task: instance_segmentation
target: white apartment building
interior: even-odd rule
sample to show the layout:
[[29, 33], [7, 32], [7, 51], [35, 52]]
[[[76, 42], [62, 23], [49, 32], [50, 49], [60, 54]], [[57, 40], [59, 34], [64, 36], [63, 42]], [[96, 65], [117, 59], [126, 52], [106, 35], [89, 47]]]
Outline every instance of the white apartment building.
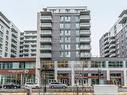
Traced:
[[116, 23], [113, 25], [109, 31], [110, 32], [105, 33], [100, 39], [99, 44], [100, 42], [100, 56], [103, 57], [125, 57], [126, 59], [127, 55], [127, 51], [126, 53], [127, 49], [127, 10], [123, 10], [121, 14], [120, 14], [118, 19]]
[[32, 31], [34, 30], [30, 31], [25, 31], [21, 33], [20, 40], [20, 57], [34, 57], [35, 59], [36, 55], [36, 50], [37, 46], [36, 48], [37, 40], [37, 31]]
[[20, 38], [20, 30], [9, 20], [0, 12], [0, 57], [19, 57], [19, 52]]

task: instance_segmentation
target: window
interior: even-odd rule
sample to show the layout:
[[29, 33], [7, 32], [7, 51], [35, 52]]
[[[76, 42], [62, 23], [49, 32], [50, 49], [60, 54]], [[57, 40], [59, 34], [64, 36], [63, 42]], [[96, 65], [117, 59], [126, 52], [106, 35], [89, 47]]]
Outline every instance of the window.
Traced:
[[70, 49], [70, 44], [65, 44], [65, 48], [66, 50]]
[[64, 57], [64, 52], [62, 50], [60, 53], [60, 57]]
[[109, 61], [108, 67], [109, 66], [111, 68], [119, 68], [123, 67], [123, 62], [121, 61], [115, 61], [117, 62], [113, 61]]
[[60, 16], [60, 21], [64, 21], [64, 16]]
[[79, 35], [79, 30], [76, 30], [76, 35]]
[[70, 35], [71, 30], [70, 32], [70, 30], [65, 30], [65, 35], [68, 35], [66, 36]]
[[76, 28], [79, 29], [79, 25], [80, 27], [79, 23], [76, 23]]
[[68, 52], [65, 52], [65, 57], [70, 57], [70, 52], [66, 51]]
[[0, 24], [0, 31], [4, 31], [4, 27]]
[[60, 35], [64, 35], [64, 31], [62, 30], [60, 30]]
[[75, 18], [76, 23], [77, 22], [79, 22], [79, 17], [77, 15]]
[[62, 44], [60, 44], [61, 49], [64, 49], [64, 45]]
[[70, 37], [65, 37], [65, 42], [70, 42]]
[[76, 42], [79, 42], [79, 37], [76, 37]]
[[66, 22], [70, 21], [71, 17], [67, 16], [65, 17], [65, 21], [68, 21]]
[[63, 42], [64, 40], [64, 38], [60, 36], [60, 42]]
[[71, 25], [70, 23], [66, 23], [65, 26], [66, 29], [68, 29], [72, 26]]
[[80, 52], [76, 51], [76, 57], [79, 57], [79, 53]]
[[76, 49], [79, 49], [79, 44], [76, 44]]
[[60, 28], [64, 28], [64, 24], [60, 24]]
[[0, 31], [0, 36], [3, 37], [3, 33], [4, 32]]

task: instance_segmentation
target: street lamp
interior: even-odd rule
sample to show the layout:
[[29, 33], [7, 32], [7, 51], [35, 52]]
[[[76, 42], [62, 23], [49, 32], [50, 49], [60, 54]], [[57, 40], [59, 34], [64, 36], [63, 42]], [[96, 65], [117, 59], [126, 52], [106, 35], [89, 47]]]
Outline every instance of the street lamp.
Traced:
[[[46, 66], [44, 64], [41, 70], [41, 75], [44, 74], [43, 79], [44, 89], [43, 87], [43, 91], [45, 94], [47, 89], [46, 88]], [[44, 72], [44, 73], [43, 74], [43, 72]]]
[[98, 68], [98, 84], [100, 84], [101, 72], [100, 68], [99, 70]]

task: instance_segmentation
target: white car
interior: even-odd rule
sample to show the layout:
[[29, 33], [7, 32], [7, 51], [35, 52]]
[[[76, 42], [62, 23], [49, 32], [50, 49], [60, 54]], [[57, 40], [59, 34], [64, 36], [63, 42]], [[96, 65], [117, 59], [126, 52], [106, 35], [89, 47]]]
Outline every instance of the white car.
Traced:
[[67, 85], [59, 82], [53, 82], [49, 84], [49, 88], [67, 88]]
[[27, 87], [30, 88], [28, 87], [33, 88], [40, 88], [39, 84], [35, 83], [27, 83], [29, 82], [25, 83], [25, 87]]

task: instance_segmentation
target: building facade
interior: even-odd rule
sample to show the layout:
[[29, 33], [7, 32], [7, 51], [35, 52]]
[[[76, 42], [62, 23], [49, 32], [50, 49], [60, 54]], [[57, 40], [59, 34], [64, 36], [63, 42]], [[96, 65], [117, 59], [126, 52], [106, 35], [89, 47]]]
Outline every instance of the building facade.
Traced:
[[9, 20], [0, 12], [0, 57], [19, 57], [19, 52], [20, 38], [20, 30]]
[[39, 70], [42, 66], [43, 68], [43, 61], [49, 60], [50, 61], [57, 60], [55, 61], [62, 60], [84, 60], [91, 57], [91, 44], [90, 46], [91, 41], [90, 34], [91, 34], [90, 29], [90, 11], [86, 9], [88, 8], [83, 6], [77, 7], [79, 6], [73, 7], [68, 7], [64, 6], [66, 7], [49, 7], [45, 8], [40, 12], [38, 13], [37, 22], [37, 45], [37, 54], [36, 59], [37, 73], [37, 77], [39, 77]]
[[4, 84], [13, 83], [21, 85], [23, 85], [27, 82], [35, 82], [35, 69], [36, 59], [34, 58], [0, 58], [0, 84]]
[[107, 82], [111, 84], [122, 85], [127, 85], [127, 59], [125, 58], [103, 58], [99, 57], [97, 58], [91, 58], [90, 60], [82, 61], [72, 61], [66, 62], [63, 64], [60, 63], [62, 62], [55, 62], [55, 80], [65, 83], [72, 86], [77, 85], [92, 85], [100, 83], [98, 84], [103, 84], [107, 83]]
[[29, 58], [34, 57], [35, 59], [36, 55], [36, 50], [37, 46], [36, 48], [37, 42], [37, 31], [25, 31], [21, 33], [20, 40], [20, 57], [26, 57], [24, 58], [29, 57], [31, 57]]
[[104, 34], [101, 38], [99, 42], [100, 44], [100, 56], [103, 57], [127, 57], [127, 51], [126, 53], [127, 49], [127, 10], [124, 10], [120, 15], [118, 20], [113, 26], [110, 30], [110, 31]]

